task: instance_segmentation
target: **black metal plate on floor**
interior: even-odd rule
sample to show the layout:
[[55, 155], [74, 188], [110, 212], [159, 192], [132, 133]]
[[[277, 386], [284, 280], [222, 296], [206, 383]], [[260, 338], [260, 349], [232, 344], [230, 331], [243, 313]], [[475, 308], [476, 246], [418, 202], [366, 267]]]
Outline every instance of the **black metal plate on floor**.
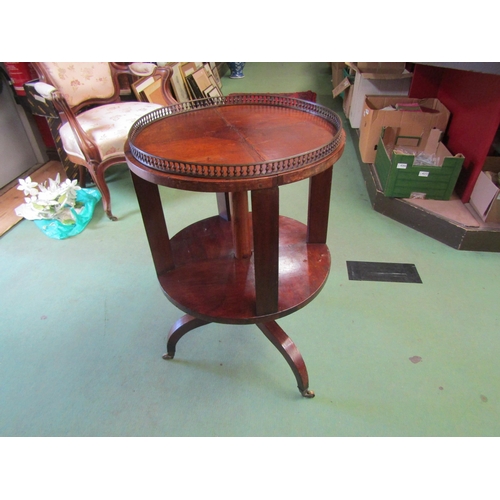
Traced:
[[369, 262], [351, 261], [347, 261], [349, 280], [366, 281], [398, 282], [409, 283], [423, 283], [414, 264], [389, 263]]

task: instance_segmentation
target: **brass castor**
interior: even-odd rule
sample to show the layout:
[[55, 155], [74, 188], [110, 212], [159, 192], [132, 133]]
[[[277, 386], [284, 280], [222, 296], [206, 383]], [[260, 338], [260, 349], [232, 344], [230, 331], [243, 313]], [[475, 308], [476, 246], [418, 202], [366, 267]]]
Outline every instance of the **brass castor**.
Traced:
[[313, 398], [315, 397], [315, 393], [312, 390], [306, 389], [300, 392], [303, 397], [309, 398]]

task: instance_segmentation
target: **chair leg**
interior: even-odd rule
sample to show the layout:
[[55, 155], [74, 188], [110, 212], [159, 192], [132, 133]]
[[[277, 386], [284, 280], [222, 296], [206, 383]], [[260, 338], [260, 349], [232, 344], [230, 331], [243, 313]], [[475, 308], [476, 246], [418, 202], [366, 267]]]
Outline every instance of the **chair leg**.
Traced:
[[112, 221], [119, 220], [111, 213], [111, 207], [110, 192], [108, 187], [104, 176], [105, 168], [105, 164], [99, 164], [96, 169], [88, 167], [91, 176], [100, 192], [102, 196], [102, 201], [104, 210], [108, 218]]
[[86, 178], [86, 173], [87, 171], [83, 165], [78, 165], [78, 184], [83, 188], [85, 188], [87, 179]]

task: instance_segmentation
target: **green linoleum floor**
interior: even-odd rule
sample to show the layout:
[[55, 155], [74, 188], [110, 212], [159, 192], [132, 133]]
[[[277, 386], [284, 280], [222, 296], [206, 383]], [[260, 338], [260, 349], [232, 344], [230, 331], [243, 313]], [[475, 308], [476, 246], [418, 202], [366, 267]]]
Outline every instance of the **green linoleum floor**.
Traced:
[[[499, 325], [499, 254], [460, 252], [372, 211], [350, 132], [344, 154], [334, 169], [328, 242], [332, 257], [331, 274], [321, 294], [305, 308], [278, 321], [298, 346], [306, 362], [315, 399], [301, 398], [287, 363], [255, 326], [210, 325], [191, 332], [179, 342], [175, 361], [162, 360], [168, 329], [183, 314], [166, 300], [157, 283], [128, 168], [117, 166], [109, 172], [113, 211], [120, 221], [110, 222], [99, 205], [87, 230], [70, 240], [58, 241], [47, 238], [30, 221], [23, 221], [0, 238], [0, 288], [2, 311], [0, 330], [0, 436], [498, 436], [500, 432]], [[339, 101], [333, 101], [328, 63], [247, 63], [244, 80], [223, 79], [224, 93], [316, 91], [319, 102], [338, 111], [348, 129]], [[165, 189], [161, 189], [170, 235], [199, 219], [216, 213], [214, 195]], [[347, 260], [414, 263], [424, 283], [416, 284], [348, 281]], [[301, 182], [281, 188], [281, 213], [305, 222], [308, 182]]]

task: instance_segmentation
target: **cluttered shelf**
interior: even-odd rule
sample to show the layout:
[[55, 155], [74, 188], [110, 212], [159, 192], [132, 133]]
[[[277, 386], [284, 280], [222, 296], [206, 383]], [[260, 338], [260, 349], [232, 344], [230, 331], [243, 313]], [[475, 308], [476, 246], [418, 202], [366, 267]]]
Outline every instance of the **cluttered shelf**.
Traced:
[[382, 214], [449, 246], [458, 250], [500, 252], [500, 224], [483, 222], [469, 204], [464, 204], [458, 196], [454, 193], [449, 200], [444, 201], [440, 200], [397, 198], [386, 197], [383, 193], [373, 164], [366, 164], [360, 161], [361, 169], [373, 209]]
[[[498, 175], [498, 156], [495, 156], [494, 137], [498, 137], [498, 123], [494, 121], [489, 125], [487, 142], [482, 144], [482, 169], [477, 172], [480, 155], [477, 147], [471, 152], [468, 142], [461, 138], [464, 112], [460, 105], [450, 105], [449, 90], [422, 95], [421, 84], [415, 84], [414, 73], [418, 73], [418, 66], [392, 62], [384, 74], [384, 63], [332, 63], [333, 96], [342, 98], [344, 112], [350, 123], [353, 143], [358, 145], [360, 164], [373, 208], [387, 216], [457, 249], [500, 252], [500, 221]], [[500, 93], [486, 95], [489, 104], [493, 103], [492, 115], [500, 104]], [[418, 159], [424, 154], [428, 156], [438, 158], [435, 164], [418, 165]], [[411, 83], [406, 91], [401, 89], [401, 82], [409, 79]], [[450, 75], [442, 75], [443, 85], [453, 80]], [[487, 82], [492, 78], [500, 78], [496, 75], [484, 75]], [[454, 74], [454, 79], [465, 79], [461, 70], [458, 76]], [[452, 154], [447, 147], [451, 142], [456, 154]], [[468, 119], [489, 122], [477, 116]], [[462, 95], [467, 92], [462, 89], [455, 92]], [[465, 192], [468, 185], [469, 195]]]

